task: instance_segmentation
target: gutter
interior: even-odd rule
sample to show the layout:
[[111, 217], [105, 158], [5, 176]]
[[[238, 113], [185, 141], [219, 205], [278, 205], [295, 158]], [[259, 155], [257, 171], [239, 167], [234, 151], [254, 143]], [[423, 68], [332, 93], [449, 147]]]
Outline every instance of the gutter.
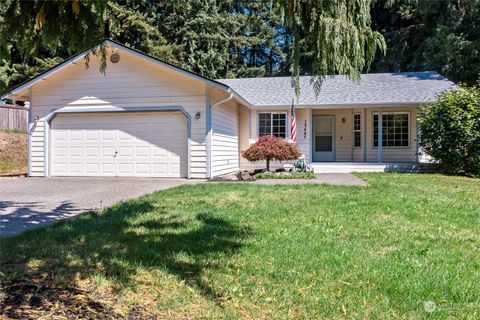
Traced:
[[[388, 103], [369, 103], [347, 104], [327, 104], [323, 105], [315, 104], [296, 104], [294, 108], [321, 109], [343, 109], [371, 107], [409, 107], [418, 106], [422, 104], [428, 102], [405, 102], [407, 103], [401, 102], [392, 102]], [[260, 110], [264, 110], [270, 108], [290, 108], [292, 104], [283, 104], [279, 105], [273, 104], [267, 105], [249, 105], [253, 109]]]

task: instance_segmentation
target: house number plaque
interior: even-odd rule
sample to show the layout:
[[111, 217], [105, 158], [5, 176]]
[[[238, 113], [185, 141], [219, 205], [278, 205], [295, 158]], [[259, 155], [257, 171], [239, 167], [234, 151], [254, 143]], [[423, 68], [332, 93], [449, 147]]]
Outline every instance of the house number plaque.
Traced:
[[304, 133], [303, 131], [304, 135], [304, 138], [306, 141], [307, 137], [307, 122], [305, 119], [304, 126], [304, 131], [303, 129]]

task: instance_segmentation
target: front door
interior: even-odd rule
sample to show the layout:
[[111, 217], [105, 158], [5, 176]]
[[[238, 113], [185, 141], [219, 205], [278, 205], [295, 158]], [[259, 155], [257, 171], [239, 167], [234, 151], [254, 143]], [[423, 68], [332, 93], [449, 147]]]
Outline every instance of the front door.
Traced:
[[313, 116], [313, 161], [335, 161], [334, 145], [335, 141], [334, 129], [334, 116]]

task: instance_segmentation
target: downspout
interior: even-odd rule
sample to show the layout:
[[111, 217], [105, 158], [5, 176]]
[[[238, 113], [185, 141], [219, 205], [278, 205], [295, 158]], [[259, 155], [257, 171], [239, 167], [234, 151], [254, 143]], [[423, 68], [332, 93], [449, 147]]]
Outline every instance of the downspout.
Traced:
[[229, 101], [230, 100], [234, 97], [234, 93], [229, 89], [226, 91], [230, 93], [230, 96], [227, 98], [221, 101], [216, 103], [211, 106], [212, 108]]
[[28, 113], [28, 177], [32, 177], [32, 134], [35, 129], [37, 122], [33, 123], [32, 108], [32, 89], [30, 86], [29, 91]]
[[220, 105], [229, 101], [234, 97], [234, 93], [233, 93], [230, 88], [226, 92], [230, 93], [229, 97], [214, 104], [210, 106], [209, 92], [207, 88], [208, 97], [207, 98], [207, 141], [206, 145], [207, 153], [207, 170], [206, 174], [207, 178], [212, 178], [213, 174], [212, 173], [212, 141], [213, 137], [212, 126], [212, 109]]

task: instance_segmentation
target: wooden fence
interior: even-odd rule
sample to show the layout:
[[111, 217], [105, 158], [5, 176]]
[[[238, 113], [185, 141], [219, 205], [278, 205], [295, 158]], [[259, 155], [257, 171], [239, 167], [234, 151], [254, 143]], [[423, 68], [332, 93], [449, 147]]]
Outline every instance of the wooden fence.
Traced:
[[12, 105], [4, 104], [0, 104], [0, 129], [17, 129], [27, 133], [28, 130], [28, 109], [24, 107]]

